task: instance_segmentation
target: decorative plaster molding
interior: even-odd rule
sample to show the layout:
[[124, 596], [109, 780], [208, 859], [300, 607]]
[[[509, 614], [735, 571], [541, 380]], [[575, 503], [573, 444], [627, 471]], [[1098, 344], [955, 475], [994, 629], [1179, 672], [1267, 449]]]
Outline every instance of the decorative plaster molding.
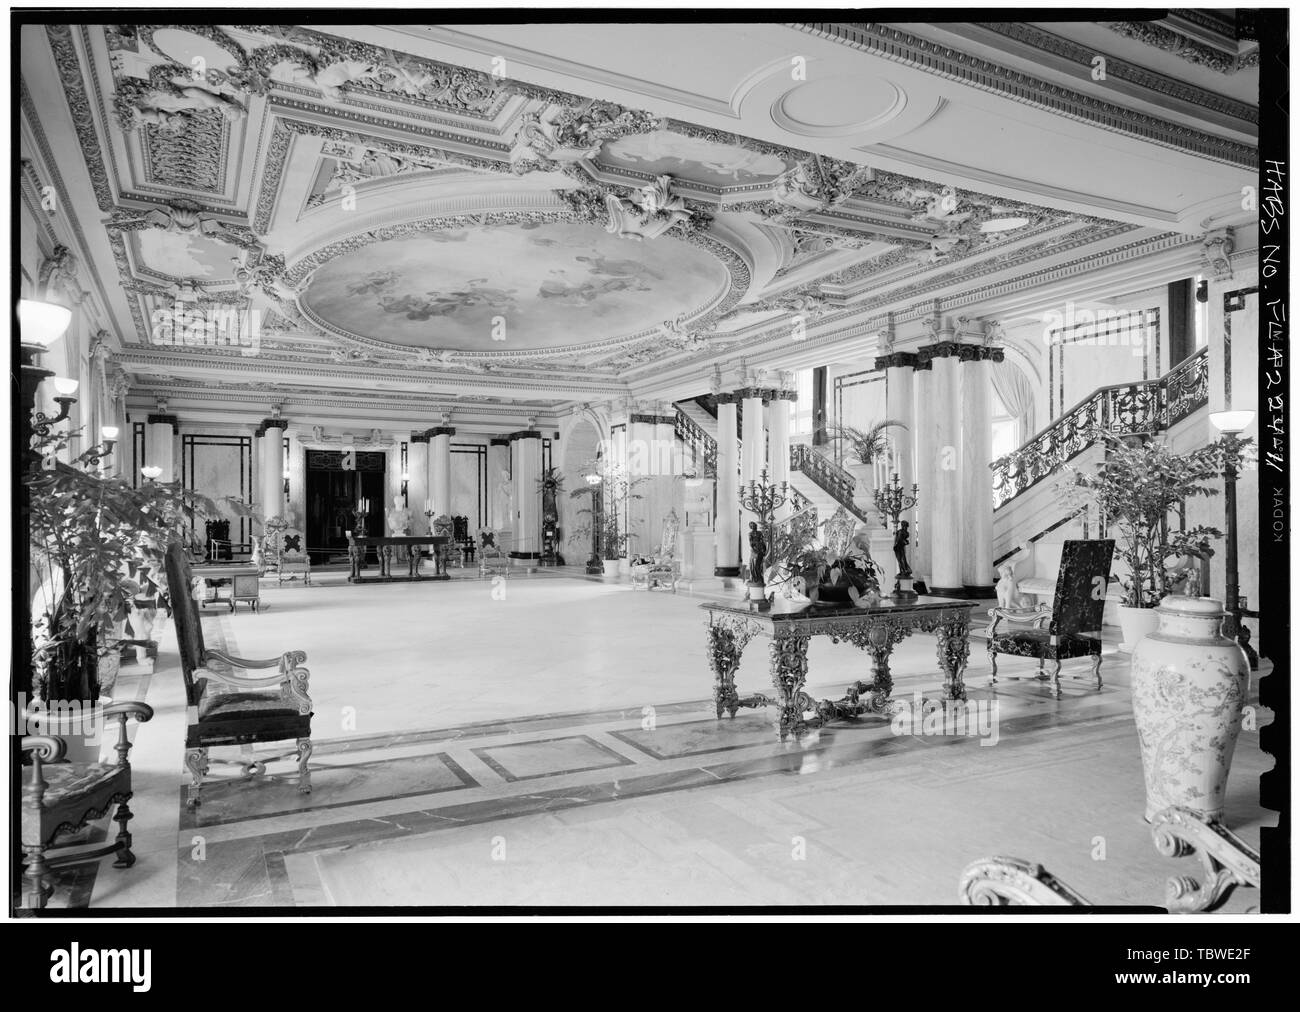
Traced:
[[1202, 240], [1202, 262], [1207, 272], [1211, 274], [1215, 280], [1231, 280], [1233, 276], [1231, 256], [1235, 248], [1233, 231], [1230, 227], [1208, 231]]
[[1165, 146], [1187, 151], [1213, 160], [1250, 168], [1258, 168], [1258, 152], [1256, 148], [1107, 102], [1097, 97], [1017, 71], [886, 25], [866, 23], [793, 23], [789, 26], [904, 65], [1108, 130], [1137, 137]]

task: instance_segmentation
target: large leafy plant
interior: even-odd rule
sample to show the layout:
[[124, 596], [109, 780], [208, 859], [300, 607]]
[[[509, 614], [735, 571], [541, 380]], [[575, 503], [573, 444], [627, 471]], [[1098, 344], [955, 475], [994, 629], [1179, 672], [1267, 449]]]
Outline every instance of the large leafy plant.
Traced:
[[814, 510], [806, 510], [774, 525], [766, 579], [767, 583], [778, 583], [788, 579], [802, 578], [810, 599], [816, 600], [821, 588], [854, 588], [859, 594], [871, 591], [880, 593], [880, 569], [871, 557], [869, 550], [854, 533], [854, 523], [845, 510], [840, 509], [830, 518], [818, 525]]
[[1117, 555], [1126, 565], [1129, 574], [1121, 578], [1125, 606], [1143, 608], [1155, 607], [1164, 596], [1174, 575], [1166, 561], [1172, 557], [1210, 554], [1209, 541], [1223, 537], [1220, 530], [1203, 524], [1180, 531], [1169, 531], [1169, 514], [1191, 499], [1218, 495], [1227, 449], [1217, 442], [1187, 453], [1175, 453], [1165, 442], [1118, 436], [1097, 428], [1092, 435], [1104, 448], [1106, 457], [1093, 471], [1067, 464], [1071, 476], [1057, 487], [1061, 497], [1068, 507], [1095, 506], [1117, 545]]
[[127, 478], [105, 475], [99, 467], [104, 448], [95, 446], [66, 464], [54, 458], [71, 439], [68, 433], [57, 433], [34, 444], [33, 450], [54, 465], [24, 474], [30, 504], [29, 525], [34, 584], [39, 588], [32, 605], [33, 695], [43, 700], [95, 699], [97, 692], [94, 674], [98, 658], [119, 647], [112, 630], [120, 629], [142, 587], [137, 577], [143, 571], [160, 571], [168, 542], [193, 543], [192, 520], [221, 515], [216, 502], [177, 484], [147, 482], [134, 489]]
[[[627, 530], [629, 504], [644, 497], [637, 490], [647, 479], [643, 476], [629, 477], [624, 468], [601, 457], [585, 466], [602, 478], [598, 487], [602, 500], [602, 508], [598, 516], [594, 514], [590, 503], [577, 511], [577, 516], [584, 518], [576, 524], [569, 540], [575, 544], [590, 543], [594, 525], [599, 527], [599, 540], [603, 557], [606, 561], [614, 561], [626, 555], [629, 544], [636, 537]], [[591, 486], [575, 489], [569, 494], [573, 500], [591, 495]]]
[[829, 435], [838, 440], [842, 440], [848, 456], [862, 464], [871, 464], [885, 456], [888, 451], [888, 430], [892, 428], [907, 429], [906, 425], [899, 421], [886, 419], [876, 423], [865, 429], [839, 423], [832, 424], [829, 428]]

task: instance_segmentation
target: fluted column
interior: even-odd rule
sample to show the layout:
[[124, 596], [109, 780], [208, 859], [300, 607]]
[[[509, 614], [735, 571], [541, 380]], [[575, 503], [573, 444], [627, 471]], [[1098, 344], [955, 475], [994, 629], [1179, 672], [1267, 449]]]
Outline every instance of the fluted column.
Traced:
[[177, 416], [168, 414], [151, 414], [147, 417], [145, 465], [158, 467], [162, 470], [157, 482], [168, 483], [176, 480], [175, 467], [175, 436], [180, 424]]
[[413, 533], [425, 533], [428, 528], [428, 521], [423, 514], [426, 502], [430, 500], [428, 471], [430, 438], [425, 432], [410, 434], [407, 450], [407, 473], [409, 477], [407, 488], [407, 504], [411, 513]]
[[427, 454], [428, 494], [435, 517], [451, 514], [451, 476], [450, 439], [455, 433], [455, 427], [439, 426], [430, 429], [425, 433], [429, 439]]
[[931, 532], [933, 526], [936, 458], [933, 417], [930, 408], [934, 401], [932, 368], [928, 360], [923, 363], [917, 361], [913, 374], [913, 387], [915, 411], [912, 426], [915, 440], [914, 481], [919, 487], [917, 507], [912, 512], [915, 518], [912, 547], [915, 551], [913, 569], [917, 578], [925, 582], [927, 589], [933, 582]]
[[288, 423], [285, 419], [271, 418], [263, 421], [258, 431], [261, 438], [261, 458], [260, 463], [262, 516], [264, 524], [274, 517], [284, 517], [283, 475], [284, 464], [283, 435]]
[[510, 558], [524, 564], [540, 559], [540, 531], [541, 527], [540, 490], [542, 455], [541, 432], [534, 430], [524, 430], [511, 434], [514, 502], [516, 514]]
[[738, 533], [739, 511], [738, 488], [738, 460], [736, 418], [736, 394], [722, 393], [717, 396], [717, 458], [715, 540], [715, 577], [735, 577], [739, 575], [739, 552]]
[[[896, 352], [876, 358], [876, 369], [884, 368], [886, 375], [886, 418], [899, 421], [907, 426], [907, 431], [894, 434], [891, 440], [895, 448], [896, 456], [894, 468], [903, 487], [909, 489], [916, 480], [913, 447], [916, 430], [916, 413], [914, 397], [916, 354], [907, 352]], [[912, 511], [908, 511], [901, 518], [912, 520]]]
[[[782, 482], [788, 482], [790, 473], [790, 407], [798, 398], [794, 389], [779, 389], [774, 391], [768, 407], [768, 450], [767, 467], [770, 483], [779, 487]], [[776, 514], [778, 518], [789, 516], [792, 511], [788, 504], [778, 509]]]
[[989, 466], [991, 454], [991, 362], [1002, 361], [1004, 354], [1001, 348], [963, 345], [959, 356], [962, 393], [962, 499], [961, 514], [965, 528], [963, 552], [963, 583], [968, 593], [991, 596], [994, 592], [992, 487]]
[[942, 340], [917, 350], [930, 361], [933, 374], [931, 397], [928, 403], [933, 437], [934, 470], [932, 478], [931, 569], [932, 580], [928, 587], [932, 593], [959, 597], [964, 595], [963, 570], [963, 527], [960, 514], [961, 504], [961, 390], [958, 355], [960, 346], [952, 337], [952, 331], [941, 331]]

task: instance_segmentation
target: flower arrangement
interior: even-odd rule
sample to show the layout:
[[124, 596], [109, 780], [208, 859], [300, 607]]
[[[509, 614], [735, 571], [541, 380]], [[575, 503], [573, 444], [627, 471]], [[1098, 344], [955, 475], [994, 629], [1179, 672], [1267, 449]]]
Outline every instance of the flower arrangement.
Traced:
[[807, 598], [814, 603], [850, 603], [865, 606], [879, 602], [881, 570], [871, 557], [869, 548], [855, 532], [857, 523], [841, 506], [832, 517], [820, 524], [816, 522], [815, 511], [807, 510], [775, 525], [770, 556], [772, 563], [764, 574], [770, 591], [783, 592], [791, 584], [797, 592], [800, 581]]

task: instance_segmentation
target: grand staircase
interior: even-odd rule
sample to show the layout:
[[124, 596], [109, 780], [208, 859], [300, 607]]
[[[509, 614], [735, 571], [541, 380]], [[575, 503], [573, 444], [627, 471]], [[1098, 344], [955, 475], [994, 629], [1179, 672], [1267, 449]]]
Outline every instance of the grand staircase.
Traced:
[[[1209, 386], [1208, 349], [1201, 349], [1156, 380], [1101, 387], [1030, 438], [1022, 447], [990, 464], [994, 499], [993, 553], [996, 565], [1038, 543], [1058, 543], [1072, 537], [1097, 536], [1099, 519], [1088, 512], [1074, 512], [1062, 504], [1056, 490], [1067, 462], [1083, 470], [1103, 460], [1103, 450], [1093, 436], [1097, 427], [1118, 435], [1162, 434], [1176, 451], [1204, 445]], [[1034, 575], [1054, 579], [1055, 573], [1039, 572], [1036, 565]]]

